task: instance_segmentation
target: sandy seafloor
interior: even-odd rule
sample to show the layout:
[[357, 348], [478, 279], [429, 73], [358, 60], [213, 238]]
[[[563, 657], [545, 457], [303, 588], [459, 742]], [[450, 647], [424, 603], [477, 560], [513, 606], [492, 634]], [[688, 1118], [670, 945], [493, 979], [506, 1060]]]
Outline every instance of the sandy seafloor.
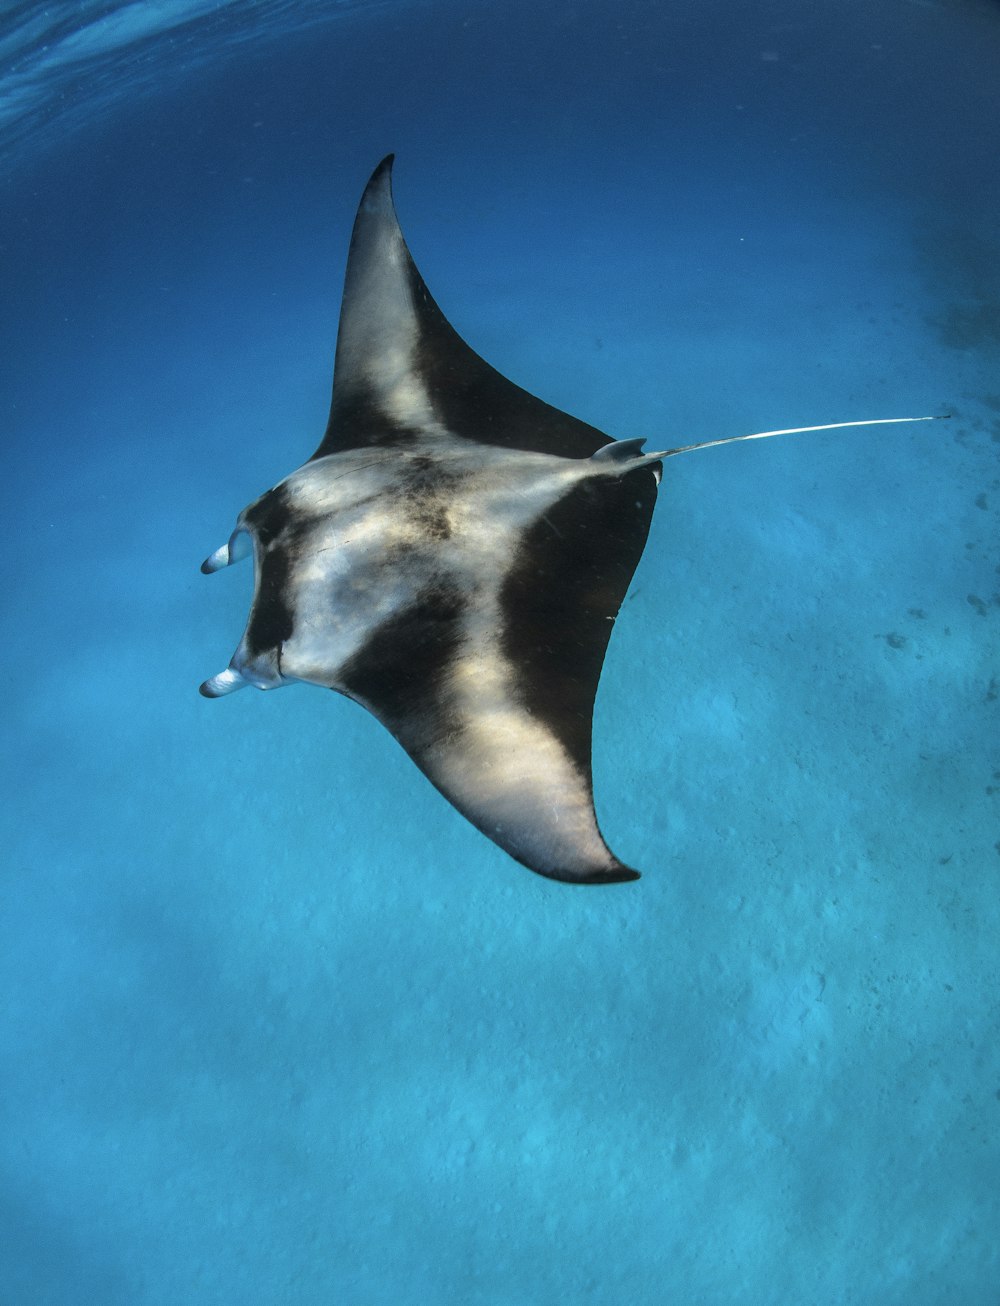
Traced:
[[[1000, 598], [1000, 6], [882, 0], [490, 4], [21, 6], [0, 29], [3, 521], [2, 896], [0, 900], [0, 1301], [5, 1306], [383, 1306], [662, 1306], [938, 1306], [1000, 1303]], [[646, 553], [617, 624], [597, 703], [594, 765], [599, 815], [612, 848], [645, 874], [637, 884], [581, 891], [520, 869], [452, 811], [377, 724], [348, 702], [303, 686], [207, 703], [195, 691], [236, 647], [251, 590], [249, 569], [206, 578], [197, 571], [246, 503], [309, 456], [324, 426], [349, 224], [368, 171], [391, 148], [403, 230], [433, 294], [471, 345], [518, 383], [613, 434], [669, 443], [824, 421], [953, 412], [951, 423], [833, 432], [719, 449], [670, 462]]]

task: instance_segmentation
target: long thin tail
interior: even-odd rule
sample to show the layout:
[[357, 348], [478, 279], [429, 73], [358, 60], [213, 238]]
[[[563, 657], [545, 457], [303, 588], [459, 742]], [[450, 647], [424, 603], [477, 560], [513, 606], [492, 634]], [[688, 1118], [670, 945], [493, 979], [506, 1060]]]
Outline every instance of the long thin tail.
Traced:
[[695, 443], [663, 451], [641, 455], [645, 462], [659, 461], [676, 455], [741, 441], [769, 438], [774, 436], [863, 426], [920, 422], [935, 420], [947, 420], [952, 414], [886, 419], [873, 419], [822, 424], [797, 428], [786, 428], [729, 437]]

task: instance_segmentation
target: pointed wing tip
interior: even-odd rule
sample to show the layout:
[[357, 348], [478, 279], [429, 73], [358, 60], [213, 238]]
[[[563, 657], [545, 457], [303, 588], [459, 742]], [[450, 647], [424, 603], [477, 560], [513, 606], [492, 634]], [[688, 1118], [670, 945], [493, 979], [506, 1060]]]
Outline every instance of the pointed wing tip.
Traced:
[[603, 885], [617, 883], [633, 882], [641, 878], [640, 872], [616, 862], [613, 866], [586, 874], [541, 870], [536, 867], [531, 867], [547, 878], [555, 879], [567, 883], [585, 885]]
[[373, 172], [366, 186], [366, 193], [383, 186], [391, 186], [391, 175], [395, 157], [395, 153], [388, 153], [379, 163]]
[[612, 870], [600, 873], [587, 881], [587, 883], [604, 884], [634, 882], [641, 878], [640, 872], [623, 865], [618, 865]]
[[352, 238], [352, 245], [358, 238], [365, 215], [386, 216], [395, 221], [392, 193], [392, 168], [395, 156], [392, 152], [383, 158], [370, 176], [361, 198]]

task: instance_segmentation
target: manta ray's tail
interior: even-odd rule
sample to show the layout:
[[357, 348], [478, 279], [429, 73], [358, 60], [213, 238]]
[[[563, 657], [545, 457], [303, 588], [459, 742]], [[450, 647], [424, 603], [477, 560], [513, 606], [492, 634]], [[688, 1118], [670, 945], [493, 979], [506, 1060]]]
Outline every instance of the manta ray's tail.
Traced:
[[690, 444], [658, 452], [641, 453], [646, 439], [630, 439], [615, 441], [602, 447], [592, 456], [591, 461], [608, 464], [608, 469], [614, 468], [619, 474], [643, 465], [649, 466], [672, 456], [741, 441], [768, 438], [781, 435], [854, 427], [888, 424], [897, 424], [949, 419], [951, 414], [887, 419], [872, 419], [831, 423], [795, 428], [786, 428], [722, 438]]

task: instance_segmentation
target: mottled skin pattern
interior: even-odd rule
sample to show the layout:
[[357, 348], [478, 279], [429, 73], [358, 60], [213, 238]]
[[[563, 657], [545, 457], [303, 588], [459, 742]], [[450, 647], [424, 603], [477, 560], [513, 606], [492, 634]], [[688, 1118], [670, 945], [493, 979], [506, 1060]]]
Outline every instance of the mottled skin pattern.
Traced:
[[438, 309], [413, 264], [394, 215], [387, 159], [373, 175], [359, 209], [348, 262], [329, 423], [322, 442], [308, 463], [243, 511], [232, 538], [203, 565], [210, 572], [253, 552], [256, 585], [247, 629], [228, 669], [201, 687], [212, 698], [249, 684], [268, 689], [297, 680], [332, 688], [360, 702], [383, 722], [442, 793], [480, 830], [522, 863], [546, 876], [584, 884], [637, 879], [608, 849], [596, 824], [591, 781], [591, 722], [595, 693], [611, 629], [646, 540], [659, 466], [592, 457], [610, 438], [537, 399], [502, 377], [464, 343]]
[[256, 583], [248, 627], [228, 668], [201, 686], [213, 698], [250, 684], [269, 689], [296, 679], [332, 688], [360, 702], [386, 725], [432, 782], [476, 827], [523, 864], [548, 877], [581, 884], [637, 879], [608, 849], [597, 826], [592, 793], [591, 732], [594, 699], [611, 630], [645, 543], [664, 457], [739, 441], [838, 428], [940, 420], [934, 417], [868, 419], [723, 437], [643, 455], [640, 440], [614, 440], [518, 388], [488, 365], [457, 335], [432, 299], [403, 241], [390, 196], [391, 156], [377, 168], [362, 198], [349, 251], [328, 427], [312, 459], [241, 513], [234, 535], [202, 565], [209, 573], [253, 553]]

